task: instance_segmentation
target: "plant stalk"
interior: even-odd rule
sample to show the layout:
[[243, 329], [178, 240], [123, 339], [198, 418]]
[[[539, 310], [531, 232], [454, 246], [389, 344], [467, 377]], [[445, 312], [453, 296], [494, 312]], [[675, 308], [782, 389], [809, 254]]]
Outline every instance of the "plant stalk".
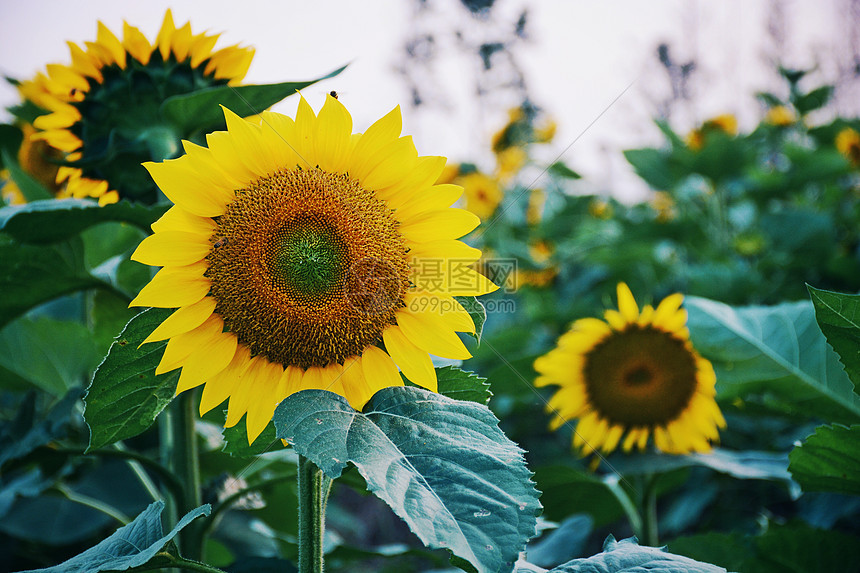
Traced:
[[[171, 429], [173, 435], [171, 468], [182, 480], [184, 488], [184, 495], [179, 505], [178, 516], [183, 515], [201, 505], [199, 456], [195, 426], [196, 418], [194, 392], [190, 391], [180, 394], [170, 406], [175, 406]], [[180, 548], [184, 557], [191, 560], [202, 561], [203, 543], [200, 522], [192, 522], [179, 533]]]
[[322, 573], [324, 569], [323, 543], [326, 505], [332, 482], [314, 463], [300, 454], [298, 460], [298, 509], [299, 573]]
[[656, 485], [659, 477], [655, 475], [651, 475], [646, 478], [642, 498], [642, 542], [646, 545], [654, 547], [659, 546], [657, 507], [657, 490]]

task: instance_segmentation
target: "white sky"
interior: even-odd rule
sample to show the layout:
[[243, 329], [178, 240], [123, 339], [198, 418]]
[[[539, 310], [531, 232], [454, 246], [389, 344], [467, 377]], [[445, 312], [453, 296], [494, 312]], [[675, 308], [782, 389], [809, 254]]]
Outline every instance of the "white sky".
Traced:
[[[305, 95], [316, 110], [329, 90], [337, 90], [353, 116], [355, 129], [361, 131], [396, 105], [403, 104], [405, 133], [413, 134], [420, 154], [446, 155], [453, 160], [476, 160], [489, 169], [489, 136], [505, 122], [506, 109], [482, 109], [474, 97], [473, 62], [466, 61], [454, 47], [453, 32], [459, 28], [480, 38], [481, 28], [456, 0], [430, 0], [432, 29], [442, 41], [441, 58], [437, 63], [438, 88], [452, 104], [444, 110], [415, 111], [409, 107], [410, 95], [393, 67], [400, 61], [405, 37], [414, 31], [428, 29], [427, 22], [415, 21], [415, 1], [373, 0], [367, 2], [224, 0], [122, 2], [115, 0], [62, 1], [58, 0], [0, 0], [0, 74], [25, 79], [51, 62], [69, 62], [66, 40], [78, 43], [95, 39], [97, 18], [120, 36], [124, 19], [154, 39], [166, 8], [171, 6], [178, 25], [191, 19], [193, 31], [224, 32], [218, 46], [240, 43], [257, 48], [246, 83], [268, 83], [317, 77], [351, 61], [350, 67], [339, 77], [305, 89]], [[550, 112], [560, 125], [555, 143], [543, 153], [553, 160], [633, 81], [633, 87], [565, 153], [564, 160], [583, 173], [596, 188], [627, 198], [641, 196], [644, 187], [626, 170], [619, 149], [659, 143], [660, 139], [651, 121], [655, 94], [664, 94], [667, 86], [654, 56], [657, 43], [668, 40], [680, 59], [699, 58], [694, 105], [677, 119], [684, 129], [714, 114], [737, 112], [743, 125], [752, 126], [760, 115], [752, 93], [774, 85], [773, 71], [766, 66], [765, 16], [773, 1], [686, 2], [675, 0], [597, 2], [581, 0], [562, 2], [497, 0], [495, 19], [511, 19], [528, 5], [530, 41], [515, 50], [536, 103]], [[782, 0], [787, 19], [785, 51], [794, 65], [820, 65], [824, 75], [839, 62], [825, 62], [834, 37], [846, 36], [847, 27], [856, 24], [839, 17], [840, 0], [807, 4]], [[5, 107], [18, 101], [14, 88], [0, 86], [0, 106]], [[290, 98], [275, 109], [293, 115], [297, 98]]]

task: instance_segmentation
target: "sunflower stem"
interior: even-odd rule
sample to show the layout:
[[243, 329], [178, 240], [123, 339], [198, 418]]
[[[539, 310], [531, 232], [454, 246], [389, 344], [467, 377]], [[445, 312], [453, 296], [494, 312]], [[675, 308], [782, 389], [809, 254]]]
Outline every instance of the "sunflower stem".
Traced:
[[332, 481], [314, 463], [300, 454], [298, 460], [298, 510], [299, 525], [298, 529], [299, 553], [299, 573], [322, 573], [324, 569], [323, 545], [326, 507]]
[[658, 475], [650, 475], [645, 478], [645, 483], [642, 494], [642, 539], [645, 545], [657, 547], [659, 543], [658, 530], [657, 505], [657, 487]]
[[[173, 422], [171, 429], [173, 434], [172, 469], [182, 478], [184, 489], [183, 499], [179, 501], [178, 515], [183, 515], [201, 505], [200, 476], [199, 459], [195, 426], [196, 421], [194, 391], [181, 393], [174, 402], [175, 408]], [[203, 556], [203, 540], [201, 523], [192, 522], [179, 533], [180, 547], [184, 556], [190, 560], [201, 561]]]

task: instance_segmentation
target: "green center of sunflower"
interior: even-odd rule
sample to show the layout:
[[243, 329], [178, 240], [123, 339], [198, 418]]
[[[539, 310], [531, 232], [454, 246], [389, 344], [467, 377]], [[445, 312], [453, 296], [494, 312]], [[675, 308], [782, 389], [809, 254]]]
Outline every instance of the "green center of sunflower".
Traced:
[[624, 331], [614, 332], [586, 353], [583, 371], [586, 389], [593, 408], [611, 423], [630, 427], [664, 425], [678, 417], [688, 405], [698, 385], [696, 362], [693, 352], [685, 341], [667, 332], [648, 326], [629, 325]]
[[309, 214], [298, 217], [286, 225], [281, 234], [275, 236], [273, 242], [275, 246], [272, 258], [268, 261], [269, 271], [277, 288], [290, 292], [309, 303], [321, 298], [329, 298], [344, 287], [344, 279], [348, 269], [346, 263], [348, 249], [346, 244], [332, 227], [323, 220]]
[[152, 160], [157, 161], [176, 156], [180, 151], [180, 138], [189, 139], [192, 133], [180, 133], [161, 116], [161, 104], [171, 96], [189, 93], [198, 89], [226, 84], [228, 79], [215, 79], [213, 75], [205, 75], [206, 61], [196, 67], [190, 66], [190, 61], [178, 62], [172, 54], [165, 62], [162, 58], [159, 50], [155, 50], [147, 64], [143, 64], [127, 53], [125, 68], [114, 64], [99, 69], [104, 79], [100, 82], [88, 77], [89, 87], [80, 100], [71, 103], [81, 114], [81, 119], [67, 129], [82, 140], [81, 158], [69, 164], [82, 170], [83, 177], [105, 181], [123, 197], [152, 204], [158, 200], [157, 189], [141, 163]]
[[211, 281], [210, 295], [216, 299], [216, 310], [228, 329], [256, 355], [263, 355], [272, 362], [302, 367], [325, 366], [362, 353], [364, 349], [379, 342], [385, 328], [395, 323], [395, 311], [403, 306], [403, 297], [409, 285], [406, 242], [398, 231], [399, 223], [385, 202], [344, 174], [331, 174], [318, 169], [306, 170], [284, 170], [257, 180], [249, 188], [236, 191], [236, 198], [216, 221], [206, 275]]

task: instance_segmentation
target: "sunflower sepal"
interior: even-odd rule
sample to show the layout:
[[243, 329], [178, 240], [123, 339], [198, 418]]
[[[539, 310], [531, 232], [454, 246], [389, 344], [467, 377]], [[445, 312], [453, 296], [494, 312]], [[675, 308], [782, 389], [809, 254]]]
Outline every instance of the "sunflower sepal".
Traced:
[[428, 547], [446, 549], [469, 562], [479, 571], [510, 570], [528, 539], [536, 534], [536, 517], [541, 508], [522, 450], [498, 429], [498, 419], [486, 406], [474, 402], [454, 400], [419, 388], [387, 387], [376, 393], [361, 412], [354, 410], [342, 396], [322, 390], [304, 390], [287, 397], [276, 409], [274, 419], [277, 436], [288, 441], [300, 455], [307, 457], [332, 479], [339, 477], [348, 463], [352, 463], [366, 480], [370, 491], [387, 503]]
[[220, 105], [237, 112], [243, 117], [256, 115], [297, 92], [320, 81], [334, 77], [346, 69], [348, 64], [316, 79], [304, 81], [296, 81], [268, 84], [233, 86], [220, 86], [202, 89], [191, 93], [172, 96], [166, 99], [161, 105], [161, 115], [179, 132], [185, 134], [201, 134], [217, 130], [224, 130], [226, 126]]
[[155, 371], [166, 346], [165, 342], [143, 343], [149, 334], [171, 314], [171, 309], [146, 309], [131, 319], [111, 346], [106, 357], [98, 367], [84, 399], [85, 405], [84, 418], [90, 430], [88, 451], [139, 435], [148, 429], [159, 415], [174, 398], [180, 373], [178, 369], [157, 376]]

